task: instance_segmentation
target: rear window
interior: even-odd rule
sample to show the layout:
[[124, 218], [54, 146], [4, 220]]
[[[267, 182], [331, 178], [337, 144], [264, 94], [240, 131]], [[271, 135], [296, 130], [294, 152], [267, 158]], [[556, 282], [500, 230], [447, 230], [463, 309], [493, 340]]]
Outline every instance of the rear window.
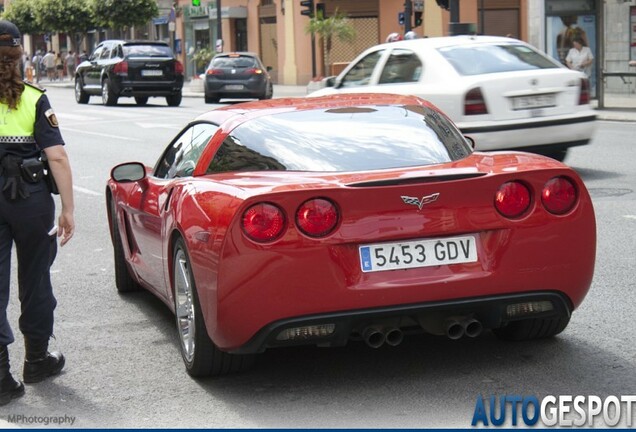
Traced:
[[146, 44], [136, 44], [132, 45], [124, 45], [124, 57], [173, 57], [173, 53], [169, 46], [164, 45]]
[[211, 63], [211, 67], [216, 68], [244, 68], [257, 67], [258, 64], [255, 58], [248, 56], [241, 56], [233, 57], [225, 56], [223, 57], [217, 57], [213, 59]]
[[439, 51], [461, 75], [473, 75], [517, 71], [541, 69], [560, 68], [560, 65], [548, 57], [536, 51], [525, 45], [517, 44], [484, 44], [480, 45], [458, 46], [440, 48]]
[[363, 106], [289, 112], [252, 119], [237, 127], [225, 140], [208, 168], [208, 173], [231, 171], [282, 171], [286, 170], [319, 172], [362, 171], [435, 164], [464, 158], [472, 152], [471, 148], [457, 129], [446, 117], [427, 107], [386, 105], [388, 106]]

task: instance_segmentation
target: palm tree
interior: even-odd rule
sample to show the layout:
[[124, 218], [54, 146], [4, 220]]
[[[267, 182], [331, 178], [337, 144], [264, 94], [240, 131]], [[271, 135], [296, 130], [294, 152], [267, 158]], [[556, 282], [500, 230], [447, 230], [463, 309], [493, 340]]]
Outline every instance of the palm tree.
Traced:
[[316, 34], [322, 39], [324, 51], [324, 70], [327, 75], [330, 62], [330, 56], [333, 38], [336, 38], [343, 42], [350, 42], [354, 40], [356, 34], [355, 29], [344, 14], [340, 13], [337, 8], [333, 17], [325, 18], [322, 11], [318, 10], [316, 14], [311, 18], [307, 25], [305, 30], [307, 33]]

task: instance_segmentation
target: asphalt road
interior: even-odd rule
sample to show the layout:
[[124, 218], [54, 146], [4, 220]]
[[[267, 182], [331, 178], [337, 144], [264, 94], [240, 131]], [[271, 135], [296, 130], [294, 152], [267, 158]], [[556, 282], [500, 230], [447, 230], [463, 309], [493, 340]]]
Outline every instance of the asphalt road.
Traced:
[[[62, 349], [68, 359], [64, 374], [44, 383], [28, 386], [26, 396], [0, 409], [0, 419], [33, 417], [70, 419], [61, 426], [125, 428], [318, 427], [470, 427], [477, 397], [495, 395], [621, 395], [634, 394], [636, 387], [636, 281], [634, 270], [636, 251], [636, 152], [633, 123], [599, 122], [593, 145], [574, 149], [566, 161], [581, 173], [594, 199], [597, 218], [598, 242], [595, 278], [590, 293], [564, 333], [553, 340], [525, 343], [503, 343], [487, 333], [476, 339], [451, 340], [430, 336], [407, 337], [399, 347], [373, 350], [358, 342], [339, 349], [300, 348], [271, 350], [261, 356], [255, 368], [247, 373], [196, 382], [186, 374], [179, 354], [174, 319], [164, 305], [145, 292], [121, 296], [115, 290], [112, 250], [106, 220], [104, 189], [110, 168], [118, 162], [136, 160], [152, 165], [173, 135], [196, 115], [212, 107], [199, 98], [185, 98], [181, 107], [169, 109], [163, 99], [152, 99], [143, 109], [124, 99], [119, 107], [102, 107], [97, 97], [85, 106], [75, 104], [72, 90], [55, 88], [47, 91], [60, 121], [74, 170], [77, 232], [71, 243], [61, 249], [51, 272], [58, 300], [55, 348]], [[10, 349], [14, 372], [21, 373], [23, 345], [20, 335]], [[18, 308], [15, 272], [9, 316], [17, 332]], [[13, 424], [30, 428], [44, 424], [23, 422]]]

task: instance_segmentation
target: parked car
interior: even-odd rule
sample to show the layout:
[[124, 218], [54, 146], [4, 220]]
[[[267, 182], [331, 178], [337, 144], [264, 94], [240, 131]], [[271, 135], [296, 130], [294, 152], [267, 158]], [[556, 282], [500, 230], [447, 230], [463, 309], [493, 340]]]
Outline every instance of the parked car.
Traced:
[[449, 115], [463, 133], [472, 136], [479, 150], [522, 149], [550, 156], [564, 161], [568, 148], [589, 143], [595, 130], [595, 113], [590, 105], [590, 83], [583, 72], [570, 70], [526, 43], [512, 38], [481, 36], [453, 36], [400, 41], [378, 45], [365, 50], [336, 78], [328, 82], [331, 86], [309, 94], [315, 96], [340, 93], [375, 92], [418, 95], [432, 102]]
[[524, 152], [476, 153], [452, 122], [433, 105], [417, 97], [380, 94], [361, 94], [312, 98], [288, 98], [229, 105], [198, 116], [173, 139], [152, 168], [133, 161], [114, 167], [106, 188], [106, 202], [114, 254], [116, 286], [121, 293], [145, 288], [161, 299], [175, 313], [182, 356], [188, 373], [194, 376], [214, 375], [244, 369], [254, 358], [250, 355], [270, 348], [304, 344], [339, 347], [356, 338], [373, 347], [398, 345], [407, 333], [424, 332], [451, 338], [475, 337], [488, 328], [504, 339], [524, 340], [554, 336], [566, 328], [572, 312], [581, 304], [590, 286], [595, 263], [596, 235], [594, 210], [587, 189], [576, 171], [553, 159]]
[[165, 42], [153, 41], [137, 41], [107, 40], [100, 43], [95, 49], [88, 60], [79, 64], [75, 73], [75, 97], [78, 104], [87, 104], [91, 95], [101, 95], [103, 105], [116, 105], [120, 97], [133, 97], [138, 105], [146, 105], [150, 97], [165, 97], [169, 106], [179, 106], [182, 99], [182, 90], [184, 78], [184, 69], [182, 64], [176, 59], [169, 45]]
[[218, 54], [213, 57], [205, 72], [204, 95], [206, 103], [218, 103], [222, 98], [239, 99], [251, 98], [264, 99], [271, 99], [273, 95], [273, 86], [271, 78], [267, 69], [256, 54], [247, 52], [231, 52]]

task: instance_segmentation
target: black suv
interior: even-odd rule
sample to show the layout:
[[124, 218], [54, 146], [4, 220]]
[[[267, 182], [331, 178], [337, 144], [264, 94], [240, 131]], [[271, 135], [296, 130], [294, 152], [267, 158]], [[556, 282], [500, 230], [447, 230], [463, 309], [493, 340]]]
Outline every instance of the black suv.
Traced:
[[177, 106], [181, 103], [184, 78], [184, 69], [182, 64], [174, 58], [173, 52], [167, 43], [155, 41], [137, 41], [107, 40], [100, 43], [95, 49], [88, 60], [78, 65], [75, 75], [75, 96], [77, 103], [87, 104], [91, 95], [101, 95], [103, 105], [116, 105], [119, 97], [134, 97], [137, 105], [145, 105], [150, 97], [165, 97], [169, 106]]

